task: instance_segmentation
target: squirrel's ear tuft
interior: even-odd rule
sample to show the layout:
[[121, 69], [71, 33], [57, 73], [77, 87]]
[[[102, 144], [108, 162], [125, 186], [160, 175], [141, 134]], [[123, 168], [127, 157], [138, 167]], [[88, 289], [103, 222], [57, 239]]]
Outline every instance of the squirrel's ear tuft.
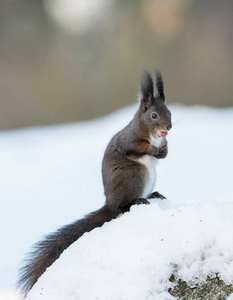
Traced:
[[158, 96], [163, 100], [165, 101], [164, 88], [163, 79], [161, 73], [158, 71], [156, 71], [156, 81], [157, 95], [155, 96]]
[[150, 105], [153, 98], [154, 90], [153, 84], [153, 80], [150, 73], [146, 71], [145, 71], [142, 77], [141, 81], [140, 92], [141, 104], [144, 105], [145, 110], [147, 110]]

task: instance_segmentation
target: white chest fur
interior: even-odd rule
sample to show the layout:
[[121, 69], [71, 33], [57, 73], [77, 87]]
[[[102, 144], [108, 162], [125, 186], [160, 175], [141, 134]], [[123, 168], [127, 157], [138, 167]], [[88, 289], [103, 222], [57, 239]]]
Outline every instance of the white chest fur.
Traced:
[[[156, 157], [149, 155], [145, 155], [139, 159], [138, 158], [138, 162], [139, 162], [145, 166], [147, 170], [147, 176], [144, 187], [143, 193], [141, 197], [143, 198], [147, 198], [148, 197], [150, 193], [152, 193], [155, 184], [156, 178], [156, 167], [158, 159]], [[165, 137], [155, 138], [151, 136], [150, 144], [156, 147], [159, 147], [164, 143]]]

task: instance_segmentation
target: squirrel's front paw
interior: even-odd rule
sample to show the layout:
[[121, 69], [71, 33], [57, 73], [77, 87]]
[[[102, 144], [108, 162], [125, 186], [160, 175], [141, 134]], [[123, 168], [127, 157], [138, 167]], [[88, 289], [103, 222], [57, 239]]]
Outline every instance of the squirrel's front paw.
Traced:
[[158, 151], [158, 154], [155, 155], [156, 158], [159, 159], [165, 158], [167, 156], [168, 150], [167, 145], [162, 146]]

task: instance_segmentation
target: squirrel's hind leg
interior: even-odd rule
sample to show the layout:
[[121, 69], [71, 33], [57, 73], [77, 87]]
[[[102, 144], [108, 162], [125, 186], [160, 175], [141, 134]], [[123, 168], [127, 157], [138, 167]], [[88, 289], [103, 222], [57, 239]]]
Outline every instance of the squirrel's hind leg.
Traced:
[[121, 207], [121, 212], [124, 213], [129, 211], [131, 206], [136, 205], [146, 204], [147, 205], [151, 203], [146, 199], [144, 198], [138, 198], [134, 200], [128, 205], [123, 207]]
[[144, 198], [138, 198], [132, 202], [132, 205], [136, 205], [145, 204], [147, 205], [151, 203], [146, 199]]

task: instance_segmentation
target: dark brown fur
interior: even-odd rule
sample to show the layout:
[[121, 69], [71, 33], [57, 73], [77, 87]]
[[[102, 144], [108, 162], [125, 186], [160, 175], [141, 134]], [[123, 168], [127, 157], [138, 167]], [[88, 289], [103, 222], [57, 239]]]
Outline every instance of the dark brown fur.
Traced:
[[[65, 226], [50, 234], [34, 246], [34, 251], [30, 253], [25, 263], [20, 272], [19, 286], [26, 295], [38, 279], [53, 262], [58, 259], [61, 253], [86, 232], [90, 231], [117, 217], [122, 212], [128, 211], [133, 204], [149, 203], [146, 199], [142, 197], [148, 178], [148, 169], [138, 160], [146, 155], [153, 156], [158, 159], [166, 157], [167, 153], [167, 145], [166, 140], [159, 149], [150, 143], [151, 135], [156, 135], [160, 131], [167, 131], [171, 129], [171, 115], [165, 103], [165, 98], [163, 88], [163, 82], [160, 73], [156, 73], [156, 80], [157, 94], [154, 95], [153, 81], [151, 75], [146, 72], [141, 82], [140, 97], [140, 106], [131, 122], [111, 139], [106, 149], [102, 164], [102, 174], [104, 187], [106, 198], [106, 203], [102, 208], [71, 224]], [[157, 192], [155, 192], [146, 196], [150, 198], [158, 197], [166, 198]], [[159, 117], [155, 120], [151, 119], [154, 111]]]

